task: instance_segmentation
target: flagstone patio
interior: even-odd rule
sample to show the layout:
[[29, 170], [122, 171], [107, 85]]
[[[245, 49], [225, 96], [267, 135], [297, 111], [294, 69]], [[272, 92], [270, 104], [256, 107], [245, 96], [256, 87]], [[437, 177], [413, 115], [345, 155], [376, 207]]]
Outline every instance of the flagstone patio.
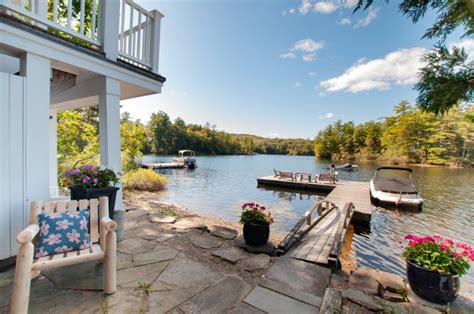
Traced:
[[[66, 308], [68, 313], [136, 313], [149, 311], [157, 314], [170, 311], [187, 312], [228, 312], [246, 297], [276, 258], [265, 255], [254, 255], [234, 246], [233, 238], [238, 234], [237, 230], [212, 226], [213, 235], [206, 230], [207, 226], [199, 221], [194, 221], [191, 215], [180, 220], [175, 224], [173, 219], [155, 214], [149, 215], [150, 211], [138, 209], [126, 212], [124, 239], [118, 243], [117, 270], [117, 292], [110, 296], [103, 295], [102, 265], [94, 262], [44, 272], [32, 282], [29, 308], [31, 313], [64, 313]], [[8, 313], [14, 269], [0, 273], [0, 313]]]

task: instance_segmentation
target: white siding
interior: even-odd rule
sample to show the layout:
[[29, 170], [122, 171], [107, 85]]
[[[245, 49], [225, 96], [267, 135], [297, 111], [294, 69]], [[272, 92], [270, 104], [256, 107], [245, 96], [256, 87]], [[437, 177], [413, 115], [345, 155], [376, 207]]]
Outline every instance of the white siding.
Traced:
[[23, 126], [24, 92], [25, 78], [5, 73], [0, 73], [0, 186], [0, 260], [15, 255], [18, 247], [15, 238], [16, 234], [21, 231], [24, 227], [26, 219], [26, 205], [24, 193], [24, 145]]

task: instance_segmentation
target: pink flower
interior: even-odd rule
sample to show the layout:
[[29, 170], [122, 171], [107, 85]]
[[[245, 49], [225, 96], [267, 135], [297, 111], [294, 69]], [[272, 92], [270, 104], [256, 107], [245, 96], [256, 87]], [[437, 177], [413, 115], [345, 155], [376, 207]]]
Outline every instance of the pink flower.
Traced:
[[80, 233], [79, 233], [74, 229], [73, 228], [72, 232], [66, 234], [67, 238], [68, 238], [69, 242], [74, 242], [79, 243], [81, 242], [79, 238], [80, 237]]
[[62, 237], [61, 234], [51, 234], [49, 237], [43, 240], [43, 243], [47, 243], [48, 245], [52, 245], [57, 244], [61, 242], [60, 238]]
[[441, 241], [442, 239], [439, 235], [435, 235], [431, 237], [436, 241]]
[[447, 251], [450, 251], [450, 246], [447, 245], [443, 243], [439, 245], [440, 248]]
[[69, 220], [60, 220], [62, 221], [57, 221], [56, 224], [56, 230], [64, 230], [68, 229], [70, 225], [73, 225], [73, 223], [68, 221]]
[[67, 245], [63, 245], [63, 246], [55, 248], [55, 252], [60, 253], [64, 253], [72, 250], [72, 248], [70, 247], [65, 246]]
[[405, 236], [404, 239], [413, 239], [415, 236], [413, 234], [409, 234]]
[[68, 216], [71, 218], [79, 218], [79, 213], [76, 211], [72, 212], [68, 212]]
[[452, 240], [448, 239], [444, 239], [445, 242], [449, 245], [454, 245], [454, 242]]
[[90, 246], [89, 242], [87, 240], [83, 240], [83, 244], [80, 244], [82, 245], [78, 248], [81, 250], [83, 250], [89, 248]]
[[83, 217], [80, 221], [80, 230], [85, 230], [87, 227], [87, 221], [85, 217]]
[[40, 229], [40, 233], [43, 235], [47, 235], [49, 232], [49, 228], [50, 228], [49, 224], [48, 224], [44, 221], [42, 221]]

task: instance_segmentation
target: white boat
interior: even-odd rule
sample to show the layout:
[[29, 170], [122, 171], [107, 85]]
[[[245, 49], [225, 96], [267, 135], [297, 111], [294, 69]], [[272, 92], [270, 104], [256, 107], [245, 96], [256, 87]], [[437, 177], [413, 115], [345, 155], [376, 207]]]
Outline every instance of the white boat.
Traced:
[[374, 177], [370, 182], [370, 191], [372, 202], [376, 205], [381, 204], [394, 205], [398, 207], [414, 208], [421, 210], [424, 201], [419, 194], [412, 182], [412, 178], [411, 176], [412, 170], [408, 168], [396, 167], [381, 167], [376, 170]]
[[193, 169], [197, 167], [197, 162], [195, 158], [195, 152], [191, 150], [180, 150], [178, 153], [178, 157], [174, 157], [173, 162], [174, 162], [188, 168]]

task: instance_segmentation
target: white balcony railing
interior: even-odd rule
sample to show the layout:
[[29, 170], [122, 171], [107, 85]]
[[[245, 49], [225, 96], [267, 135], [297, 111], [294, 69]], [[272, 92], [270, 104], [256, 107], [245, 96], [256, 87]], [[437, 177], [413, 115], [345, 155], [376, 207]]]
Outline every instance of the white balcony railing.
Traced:
[[27, 23], [55, 33], [63, 38], [103, 50], [108, 58], [113, 60], [120, 59], [133, 65], [142, 68], [158, 73], [158, 63], [160, 32], [160, 22], [162, 15], [157, 11], [147, 11], [131, 0], [0, 0], [0, 11], [5, 11], [10, 15]]

